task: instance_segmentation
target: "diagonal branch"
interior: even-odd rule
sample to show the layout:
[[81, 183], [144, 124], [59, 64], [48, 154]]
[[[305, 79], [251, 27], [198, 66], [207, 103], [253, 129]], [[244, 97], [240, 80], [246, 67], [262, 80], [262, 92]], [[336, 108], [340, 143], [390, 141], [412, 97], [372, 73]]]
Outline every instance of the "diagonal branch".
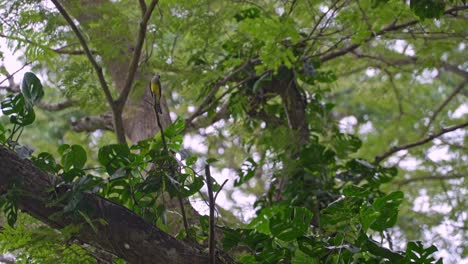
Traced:
[[[139, 27], [138, 36], [136, 42], [135, 48], [131, 59], [127, 73], [126, 80], [124, 86], [120, 95], [116, 102], [119, 109], [123, 109], [126, 102], [132, 86], [136, 73], [146, 35], [147, 28], [148, 22], [159, 0], [152, 0], [150, 7], [142, 6], [142, 10], [147, 11], [143, 15]], [[141, 0], [140, 3], [141, 6]]]
[[455, 174], [453, 175], [432, 175], [415, 177], [407, 179], [396, 181], [395, 182], [396, 184], [400, 186], [408, 184], [414, 182], [418, 181], [435, 180], [444, 180], [455, 179], [464, 178], [468, 175], [464, 174]]
[[86, 41], [78, 28], [71, 17], [60, 3], [56, 0], [51, 0], [56, 7], [72, 29], [79, 41], [86, 55], [93, 66], [95, 70], [99, 80], [101, 86], [104, 91], [107, 100], [109, 104], [113, 105], [113, 99], [108, 85], [105, 79], [102, 68], [97, 62], [92, 54], [91, 50], [90, 50]]
[[466, 122], [459, 125], [454, 126], [443, 129], [439, 132], [421, 140], [415, 142], [400, 146], [397, 146], [392, 148], [383, 154], [375, 157], [374, 163], [378, 163], [387, 158], [393, 154], [399, 151], [408, 149], [422, 145], [427, 143], [445, 134], [465, 127], [468, 126], [468, 122]]
[[70, 214], [63, 213], [63, 207], [56, 203], [52, 206], [50, 201], [51, 195], [50, 190], [55, 190], [60, 196], [69, 191], [66, 186], [57, 189], [54, 183], [54, 177], [37, 168], [31, 161], [22, 159], [15, 153], [0, 146], [0, 190], [6, 191], [16, 182], [21, 182], [21, 190], [17, 198], [18, 208], [54, 228], [59, 229], [72, 225], [80, 227], [73, 236], [80, 241], [100, 248], [118, 256], [130, 263], [207, 263], [208, 256], [189, 244], [176, 239], [143, 219], [128, 209], [111, 201], [90, 192], [83, 192], [79, 205], [92, 222]]
[[426, 129], [429, 129], [430, 125], [434, 122], [437, 116], [442, 110], [445, 106], [447, 106], [454, 97], [459, 93], [460, 93], [465, 86], [468, 82], [468, 79], [466, 79], [459, 83], [456, 88], [442, 103], [434, 112], [430, 118], [429, 121], [428, 126], [427, 124]]
[[[395, 24], [393, 23], [381, 30], [375, 33], [373, 32], [370, 37], [369, 37], [359, 44], [353, 44], [343, 48], [335, 52], [325, 55], [320, 58], [321, 62], [325, 62], [327, 61], [346, 54], [355, 50], [363, 44], [368, 42], [374, 39], [375, 37], [383, 35], [389, 32], [391, 32], [406, 28], [413, 25], [417, 24], [420, 20], [414, 20], [399, 24]], [[444, 14], [453, 14], [453, 12], [461, 11], [468, 9], [468, 5], [464, 5], [462, 6], [455, 6], [445, 11]]]
[[186, 123], [188, 124], [192, 123], [192, 121], [200, 115], [204, 113], [205, 110], [204, 110], [206, 106], [210, 104], [211, 101], [214, 97], [220, 88], [228, 82], [236, 77], [236, 75], [244, 70], [249, 67], [258, 63], [260, 61], [257, 59], [252, 59], [254, 60], [250, 60], [243, 64], [239, 67], [231, 72], [222, 79], [216, 83], [209, 93], [197, 109], [190, 117], [186, 119]]

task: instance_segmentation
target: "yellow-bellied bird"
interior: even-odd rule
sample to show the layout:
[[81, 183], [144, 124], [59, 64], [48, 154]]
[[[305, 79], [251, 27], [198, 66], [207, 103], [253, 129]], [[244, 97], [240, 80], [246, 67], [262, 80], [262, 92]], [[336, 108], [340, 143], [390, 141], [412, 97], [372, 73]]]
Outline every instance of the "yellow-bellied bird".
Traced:
[[150, 88], [155, 100], [154, 99], [155, 107], [154, 105], [156, 112], [162, 114], [162, 111], [160, 103], [162, 91], [162, 89], [160, 81], [160, 76], [161, 75], [157, 74], [151, 79]]

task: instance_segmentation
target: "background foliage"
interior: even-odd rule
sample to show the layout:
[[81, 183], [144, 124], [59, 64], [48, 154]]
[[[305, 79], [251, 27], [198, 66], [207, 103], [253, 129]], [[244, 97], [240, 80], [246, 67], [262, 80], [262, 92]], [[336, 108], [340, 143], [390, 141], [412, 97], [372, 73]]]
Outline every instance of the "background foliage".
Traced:
[[[412, 1], [388, 0], [332, 1], [160, 1], [149, 23], [140, 67], [160, 73], [173, 122], [164, 132], [167, 142], [166, 150], [160, 134], [129, 146], [116, 143], [113, 133], [102, 129], [77, 132], [73, 123], [87, 117], [107, 113], [109, 109], [93, 68], [83, 53], [74, 34], [54, 7], [41, 1], [24, 0], [20, 1], [0, 1], [0, 38], [34, 72], [23, 75], [21, 89], [13, 82], [1, 83], [2, 115], [0, 119], [0, 142], [26, 157], [34, 149], [31, 159], [40, 168], [60, 177], [59, 186], [71, 186], [67, 194], [49, 202], [64, 205], [64, 213], [82, 217], [91, 227], [97, 220], [88, 218], [80, 200], [82, 191], [92, 191], [125, 206], [163, 230], [183, 239], [191, 238], [206, 246], [209, 218], [189, 215], [196, 223], [186, 227], [181, 213], [166, 201], [172, 197], [191, 200], [194, 204], [205, 197], [203, 165], [206, 159], [216, 172], [232, 175], [220, 194], [225, 204], [220, 204], [218, 225], [223, 234], [217, 245], [242, 263], [436, 263], [442, 255], [447, 263], [458, 263], [466, 253], [466, 137], [466, 85], [468, 78], [466, 59], [467, 4], [463, 1]], [[1, 196], [6, 220], [17, 228], [3, 227], [0, 246], [4, 252], [12, 252], [19, 260], [47, 263], [57, 258], [74, 264], [77, 258], [93, 263], [89, 252], [74, 243], [72, 234], [80, 229], [55, 231], [16, 211], [14, 200], [16, 188]], [[132, 43], [141, 16], [136, 3], [125, 1], [104, 1], [92, 10], [103, 17], [99, 23], [81, 26], [83, 31], [96, 37], [87, 39], [91, 48], [102, 58], [120, 58], [114, 43]], [[132, 88], [131, 99], [137, 101], [146, 87], [146, 80], [141, 76]], [[240, 205], [241, 197], [254, 197], [255, 202], [246, 208]], [[293, 115], [303, 101], [304, 118], [295, 120]], [[104, 67], [106, 79], [112, 84], [110, 69]], [[215, 183], [215, 193], [221, 188], [222, 179]], [[119, 94], [116, 85], [111, 85], [113, 95]], [[240, 217], [255, 210], [255, 217]], [[290, 90], [297, 90], [297, 97], [291, 97]], [[294, 127], [295, 121], [305, 125]]]

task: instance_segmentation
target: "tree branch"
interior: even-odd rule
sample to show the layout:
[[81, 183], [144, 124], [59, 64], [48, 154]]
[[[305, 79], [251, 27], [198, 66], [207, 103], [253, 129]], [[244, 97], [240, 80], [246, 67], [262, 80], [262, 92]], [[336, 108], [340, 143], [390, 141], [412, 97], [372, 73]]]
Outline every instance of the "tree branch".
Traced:
[[113, 116], [113, 120], [114, 130], [117, 137], [117, 141], [121, 144], [126, 144], [125, 131], [123, 124], [122, 115], [122, 108], [124, 107], [119, 108], [117, 103], [115, 103], [110, 91], [109, 87], [105, 79], [103, 71], [101, 66], [97, 62], [91, 52], [83, 36], [71, 17], [64, 8], [59, 2], [58, 0], [51, 0], [56, 7], [72, 29], [78, 39], [80, 43], [83, 48], [86, 55], [94, 68], [99, 80], [101, 87], [112, 110]]
[[117, 103], [117, 107], [123, 109], [126, 102], [132, 86], [138, 66], [143, 46], [146, 36], [147, 25], [150, 18], [155, 7], [160, 0], [153, 0], [148, 8], [145, 7], [146, 12], [142, 15], [142, 19], [139, 26], [138, 36], [136, 42], [133, 54], [131, 59], [127, 73], [126, 80], [124, 86], [120, 95], [116, 102]]
[[396, 184], [400, 186], [408, 184], [414, 182], [418, 181], [435, 180], [444, 180], [455, 179], [464, 178], [468, 175], [464, 174], [456, 174], [452, 175], [432, 175], [415, 177], [408, 179], [401, 180], [397, 181], [395, 181]]
[[112, 115], [109, 113], [105, 114], [99, 115], [93, 116], [82, 118], [76, 121], [71, 122], [72, 127], [74, 131], [79, 132], [93, 132], [100, 129], [104, 130], [113, 131]]
[[[325, 62], [327, 61], [346, 54], [353, 51], [359, 47], [363, 44], [368, 42], [375, 38], [375, 37], [383, 35], [389, 32], [400, 30], [416, 24], [420, 21], [418, 20], [413, 20], [400, 24], [395, 24], [393, 23], [381, 30], [375, 33], [371, 33], [371, 36], [366, 39], [360, 44], [353, 44], [335, 52], [325, 55], [320, 58], [321, 62]], [[444, 14], [453, 14], [453, 12], [461, 11], [467, 9], [468, 9], [468, 4], [463, 6], [456, 6], [445, 11]]]
[[14, 153], [0, 146], [0, 190], [8, 190], [14, 182], [21, 182], [22, 191], [18, 197], [18, 208], [54, 228], [60, 229], [70, 225], [80, 226], [80, 230], [74, 236], [82, 242], [97, 246], [120, 257], [130, 263], [208, 263], [208, 256], [185, 243], [172, 237], [144, 220], [126, 208], [92, 193], [82, 193], [82, 198], [78, 206], [86, 209], [87, 215], [93, 222], [92, 228], [85, 219], [63, 213], [63, 208], [57, 205], [51, 206], [49, 189], [55, 189], [59, 192], [69, 191], [55, 188], [53, 176], [47, 174], [36, 167], [28, 160], [23, 160]]
[[61, 102], [48, 104], [49, 103], [40, 102], [36, 105], [40, 108], [49, 111], [59, 111], [70, 107], [74, 105], [75, 103], [75, 101], [71, 100], [66, 100]]
[[465, 86], [468, 82], [468, 79], [464, 79], [461, 83], [459, 83], [455, 89], [442, 103], [434, 112], [430, 118], [429, 121], [428, 125], [425, 127], [429, 130], [430, 126], [435, 120], [438, 114], [441, 112], [444, 107], [448, 105], [453, 98], [459, 93], [460, 93]]
[[237, 74], [249, 67], [259, 62], [259, 60], [257, 59], [253, 59], [248, 61], [239, 67], [228, 74], [222, 79], [216, 83], [209, 93], [205, 98], [197, 109], [190, 117], [186, 119], [186, 123], [190, 124], [196, 118], [200, 115], [203, 114], [205, 107], [209, 104], [220, 88], [220, 87], [224, 85], [229, 81], [233, 79]]
[[374, 163], [378, 163], [387, 158], [393, 154], [399, 151], [408, 149], [425, 144], [445, 134], [456, 130], [468, 126], [468, 122], [465, 122], [465, 123], [443, 129], [439, 132], [426, 138], [416, 142], [392, 148], [383, 154], [375, 158]]

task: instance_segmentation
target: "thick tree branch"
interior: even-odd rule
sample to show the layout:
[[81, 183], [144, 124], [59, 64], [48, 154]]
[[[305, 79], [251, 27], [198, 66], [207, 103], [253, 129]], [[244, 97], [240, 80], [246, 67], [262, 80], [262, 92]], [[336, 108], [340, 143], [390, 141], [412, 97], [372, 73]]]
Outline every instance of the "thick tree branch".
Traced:
[[72, 127], [74, 131], [79, 132], [93, 132], [97, 130], [104, 130], [113, 131], [112, 115], [110, 113], [82, 118], [76, 121], [71, 122]]
[[71, 100], [66, 100], [61, 102], [55, 103], [50, 103], [40, 102], [36, 105], [40, 108], [49, 111], [58, 111], [71, 107], [75, 104], [75, 101]]
[[130, 263], [208, 263], [208, 257], [189, 245], [170, 236], [147, 222], [124, 207], [91, 193], [82, 193], [81, 207], [93, 222], [93, 228], [82, 218], [70, 215], [63, 215], [61, 206], [50, 206], [50, 194], [47, 190], [55, 189], [53, 177], [35, 167], [30, 161], [21, 159], [14, 153], [0, 146], [0, 190], [6, 191], [15, 183], [19, 183], [22, 191], [18, 198], [18, 205], [20, 209], [54, 228], [60, 229], [70, 225], [75, 225], [81, 227], [75, 236], [80, 241], [97, 246], [122, 258]]
[[445, 134], [456, 130], [468, 126], [468, 122], [465, 122], [465, 123], [443, 129], [441, 131], [436, 134], [430, 136], [419, 141], [404, 145], [395, 147], [392, 148], [383, 154], [376, 157], [374, 161], [374, 163], [378, 163], [392, 155], [397, 152], [402, 150], [406, 150], [411, 148], [425, 144]]

